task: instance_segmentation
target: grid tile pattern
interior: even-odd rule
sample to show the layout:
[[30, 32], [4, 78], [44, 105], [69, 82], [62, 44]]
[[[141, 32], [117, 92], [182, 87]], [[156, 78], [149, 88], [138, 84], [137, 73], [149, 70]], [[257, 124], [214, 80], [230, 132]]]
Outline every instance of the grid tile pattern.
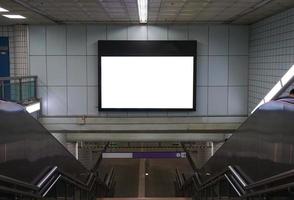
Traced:
[[256, 106], [280, 79], [294, 63], [294, 9], [291, 9], [261, 21], [252, 25], [250, 36], [250, 46], [249, 69], [249, 98], [248, 102], [249, 106], [249, 112], [253, 110]]
[[5, 37], [9, 37], [9, 41], [10, 67], [10, 76], [24, 76], [29, 75], [28, 58], [28, 43], [27, 26], [21, 25], [18, 25], [14, 26], [0, 26], [0, 36]]
[[[247, 81], [244, 80], [244, 73], [246, 74], [248, 70], [248, 45], [246, 41], [237, 46], [230, 43], [236, 41], [236, 35], [242, 31], [244, 36], [243, 40], [247, 40], [248, 36], [248, 26], [206, 25], [202, 24], [198, 25], [193, 24], [181, 25], [144, 25], [140, 26], [136, 25], [90, 25], [34, 26], [30, 26], [30, 51], [31, 75], [39, 75], [39, 94], [42, 99], [43, 104], [42, 111], [45, 116], [76, 116], [87, 115], [92, 116], [127, 117], [144, 116], [142, 117], [165, 116], [241, 116], [247, 115]], [[97, 106], [98, 104], [98, 74], [97, 41], [102, 39], [115, 40], [130, 40], [134, 39], [149, 40], [198, 40], [197, 75], [197, 112], [98, 112]], [[218, 51], [210, 51], [211, 47], [217, 47]], [[229, 103], [236, 100], [238, 102]], [[225, 37], [219, 37], [220, 34]]]
[[[5, 0], [7, 1], [1, 1], [1, 6], [9, 10], [13, 13], [21, 14], [27, 17], [27, 19], [18, 21], [10, 20], [0, 16], [0, 24], [26, 23], [31, 24], [47, 24], [56, 22], [69, 23], [85, 23], [89, 22], [120, 23], [138, 23], [139, 21], [137, 0], [48, 0], [44, 1], [36, 0], [18, 0], [18, 2]], [[148, 22], [153, 23], [166, 23], [183, 22], [187, 23], [194, 22], [231, 22], [239, 24], [249, 24], [294, 6], [293, 0], [273, 0], [269, 1], [253, 0], [149, 0], [148, 13]], [[33, 11], [38, 10], [39, 14]]]
[[14, 27], [14, 33], [15, 53], [15, 75], [18, 76], [25, 76], [29, 75], [28, 58], [28, 27], [24, 25], [17, 25], [15, 26]]

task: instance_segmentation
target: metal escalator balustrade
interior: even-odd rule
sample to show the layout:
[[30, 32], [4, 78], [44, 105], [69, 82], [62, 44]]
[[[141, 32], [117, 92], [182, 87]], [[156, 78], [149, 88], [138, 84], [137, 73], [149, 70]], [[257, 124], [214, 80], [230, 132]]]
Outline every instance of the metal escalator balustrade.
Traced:
[[[107, 178], [107, 183], [103, 182], [98, 175], [97, 170], [102, 158], [99, 158], [93, 169], [89, 171], [69, 152], [35, 119], [19, 105], [9, 102], [0, 101], [0, 193], [0, 197], [5, 199], [7, 196], [20, 199], [28, 197], [35, 198], [43, 198], [49, 196], [57, 199], [63, 193], [68, 197], [74, 194], [80, 194], [77, 196], [87, 196], [87, 199], [94, 199], [99, 196], [109, 196], [113, 192], [111, 187], [114, 185], [114, 172], [110, 173], [111, 178]], [[69, 190], [59, 187], [60, 184], [67, 188], [73, 188]]]
[[249, 117], [230, 139], [226, 141], [222, 147], [212, 156], [202, 168], [196, 169], [194, 175], [182, 183], [180, 173], [176, 172], [176, 182], [177, 190], [186, 196], [193, 195], [196, 199], [215, 198], [228, 198], [226, 197], [241, 199], [265, 199], [269, 197], [272, 199], [293, 199], [294, 177], [294, 156], [293, 152], [294, 146], [294, 98], [283, 98], [278, 100], [267, 103], [258, 108], [254, 114]]

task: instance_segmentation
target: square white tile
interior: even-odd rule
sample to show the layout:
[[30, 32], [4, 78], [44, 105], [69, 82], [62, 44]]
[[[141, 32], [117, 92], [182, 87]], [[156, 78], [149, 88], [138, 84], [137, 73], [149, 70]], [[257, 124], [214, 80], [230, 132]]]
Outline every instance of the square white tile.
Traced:
[[87, 56], [87, 84], [91, 86], [97, 86], [98, 84], [98, 56]]
[[228, 85], [228, 56], [209, 56], [209, 85], [212, 86], [224, 86]]
[[124, 25], [107, 25], [107, 40], [127, 40], [127, 36], [128, 32], [127, 29], [128, 27]]
[[229, 59], [229, 85], [232, 86], [239, 86], [244, 85], [244, 86], [248, 85], [248, 56], [230, 56]]
[[230, 34], [229, 43], [229, 54], [232, 55], [248, 55], [249, 33], [249, 28], [248, 26], [232, 25], [229, 28], [229, 36]]
[[248, 88], [246, 87], [229, 87], [229, 91], [228, 106], [228, 114], [231, 115], [247, 115], [248, 113], [248, 99], [247, 92]]
[[45, 39], [46, 31], [45, 26], [35, 25], [31, 25], [33, 26], [29, 26], [29, 51], [30, 55], [45, 55], [46, 53], [46, 37]]
[[228, 26], [224, 25], [213, 25], [209, 27], [209, 55], [228, 55], [229, 50], [228, 45], [229, 47], [229, 33]]
[[128, 29], [128, 40], [147, 40], [147, 26], [145, 25], [132, 25], [134, 26], [129, 26]]
[[227, 115], [228, 113], [228, 96], [227, 87], [209, 87], [208, 90], [208, 116], [214, 116]]
[[68, 115], [86, 115], [87, 113], [87, 87], [68, 87]]
[[83, 86], [87, 85], [87, 71], [86, 60], [86, 56], [68, 56], [67, 59], [67, 84], [70, 86]]
[[168, 40], [187, 40], [188, 38], [188, 26], [186, 25], [171, 25], [169, 26], [168, 27]]
[[167, 26], [162, 25], [158, 26], [160, 25], [148, 25], [148, 40], [167, 40]]
[[30, 56], [30, 74], [34, 76], [38, 76], [38, 86], [42, 86], [47, 85], [47, 74], [46, 57], [44, 56]]
[[87, 97], [88, 105], [88, 109], [87, 107], [88, 115], [90, 115], [94, 116], [98, 115], [98, 88], [97, 86], [91, 87], [93, 86], [89, 86], [88, 88], [87, 86], [88, 94], [88, 99]]
[[39, 99], [40, 97], [41, 103], [41, 114], [45, 116], [48, 114], [47, 95], [47, 87], [45, 86], [40, 86], [42, 87], [37, 87], [37, 95]]
[[98, 41], [101, 40], [106, 40], [106, 25], [87, 25], [87, 55], [98, 55]]
[[48, 97], [47, 101], [48, 109], [48, 115], [51, 116], [63, 116], [67, 115], [67, 98], [66, 87], [48, 87]]
[[48, 86], [65, 86], [66, 84], [67, 77], [66, 70], [66, 56], [47, 56], [47, 78]]
[[86, 26], [84, 25], [68, 25], [67, 28], [67, 55], [86, 55], [86, 49], [87, 45], [86, 36]]
[[209, 34], [208, 29], [208, 25], [189, 25], [189, 40], [197, 40], [197, 55], [208, 55], [208, 38]]
[[197, 86], [207, 86], [208, 84], [208, 56], [197, 56]]
[[47, 46], [46, 44], [47, 50], [47, 55], [66, 55], [66, 26], [58, 25], [56, 26], [50, 25], [45, 27], [47, 31], [46, 34]]

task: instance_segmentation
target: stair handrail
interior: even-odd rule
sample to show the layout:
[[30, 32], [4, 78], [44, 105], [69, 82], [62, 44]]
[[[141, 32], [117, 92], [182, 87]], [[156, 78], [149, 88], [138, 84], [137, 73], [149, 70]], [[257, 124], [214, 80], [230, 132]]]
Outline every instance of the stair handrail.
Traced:
[[[56, 183], [60, 178], [61, 178], [89, 192], [92, 190], [94, 183], [100, 180], [96, 174], [94, 170], [97, 170], [97, 167], [101, 161], [99, 158], [90, 173], [85, 183], [64, 172], [57, 167], [59, 166], [54, 166], [45, 170], [48, 172], [42, 175], [39, 175], [40, 179], [36, 181], [33, 181], [37, 184], [31, 184], [15, 179], [2, 175], [0, 175], [0, 181], [2, 182], [9, 183], [15, 185], [24, 189], [24, 190], [20, 190], [14, 189], [14, 192], [35, 198], [44, 197]], [[110, 176], [108, 179], [108, 183], [103, 185], [109, 190], [111, 189], [109, 188], [113, 183], [114, 171], [113, 167], [110, 174]], [[5, 188], [0, 186], [0, 190], [7, 190], [10, 188]], [[109, 143], [104, 147], [103, 151], [105, 151]], [[32, 191], [32, 193], [24, 191], [26, 190]], [[99, 183], [103, 183], [101, 180]], [[102, 153], [100, 157], [102, 158]]]
[[[182, 189], [186, 189], [184, 188], [187, 187], [187, 183], [193, 183], [194, 189], [197, 193], [203, 191], [212, 185], [219, 181], [223, 179], [227, 180], [239, 197], [251, 197], [257, 195], [263, 194], [287, 188], [291, 186], [294, 186], [294, 182], [280, 184], [282, 180], [286, 180], [290, 178], [294, 178], [294, 169], [289, 170], [281, 173], [255, 182], [249, 183], [247, 179], [239, 173], [236, 169], [239, 166], [229, 166], [225, 169], [214, 176], [208, 179], [199, 186], [198, 186], [190, 179], [196, 176], [194, 174], [183, 184]], [[275, 185], [273, 184], [277, 182], [279, 184]]]

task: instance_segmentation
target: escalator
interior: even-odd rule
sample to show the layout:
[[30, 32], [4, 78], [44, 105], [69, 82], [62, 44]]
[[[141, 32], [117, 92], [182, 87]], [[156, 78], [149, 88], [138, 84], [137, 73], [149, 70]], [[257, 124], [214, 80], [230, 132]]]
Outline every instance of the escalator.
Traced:
[[12, 103], [0, 101], [0, 188], [0, 199], [36, 199], [40, 198], [51, 199], [95, 199], [102, 196], [112, 196], [114, 183], [113, 178], [113, 172], [103, 180], [99, 177], [98, 170], [99, 163], [102, 159], [99, 159], [92, 170], [87, 169], [68, 151], [35, 119], [26, 112], [22, 106]]
[[229, 198], [234, 199], [294, 199], [294, 98], [281, 98], [281, 99], [267, 103], [258, 108], [228, 140], [223, 145], [207, 162], [203, 167], [196, 169], [194, 175], [187, 180], [183, 180], [179, 171], [176, 180], [178, 193], [182, 196], [192, 196], [196, 199], [225, 199]]
[[[227, 140], [207, 162], [203, 167], [192, 166], [194, 173], [191, 177], [187, 178], [177, 171], [175, 185], [177, 197], [187, 199], [193, 198], [198, 200], [207, 199], [262, 199], [285, 200], [294, 198], [294, 98], [283, 98], [263, 105], [250, 116], [231, 138]], [[101, 156], [91, 170], [87, 169], [48, 132], [37, 120], [32, 117], [20, 106], [16, 104], [0, 101], [0, 199], [56, 199], [73, 200], [87, 199], [87, 200], [113, 197], [115, 183], [114, 178], [115, 174], [113, 169], [102, 179], [97, 171], [102, 158]], [[188, 158], [192, 156], [187, 151]], [[137, 199], [147, 199], [142, 197]]]

